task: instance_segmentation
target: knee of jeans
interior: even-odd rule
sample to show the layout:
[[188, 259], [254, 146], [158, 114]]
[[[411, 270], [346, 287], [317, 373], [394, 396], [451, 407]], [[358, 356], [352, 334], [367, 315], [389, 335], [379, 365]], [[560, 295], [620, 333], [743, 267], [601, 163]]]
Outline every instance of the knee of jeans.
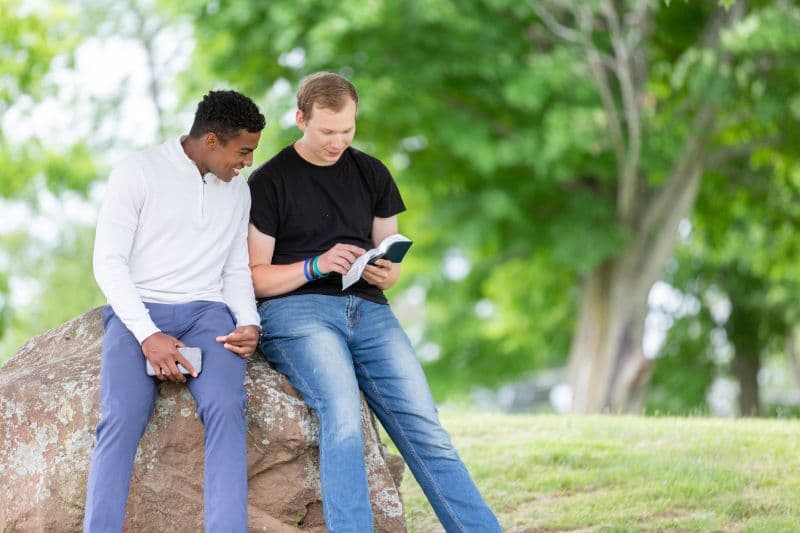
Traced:
[[323, 425], [321, 429], [336, 445], [343, 446], [349, 443], [353, 444], [359, 447], [363, 447], [363, 432], [359, 418], [357, 419], [326, 427]]
[[437, 424], [420, 431], [406, 432], [409, 439], [418, 449], [423, 450], [425, 454], [439, 458], [446, 459], [459, 459], [458, 455], [446, 430], [441, 425]]
[[363, 440], [361, 420], [360, 402], [353, 405], [346, 406], [333, 402], [317, 411], [320, 421], [321, 430], [329, 437], [338, 443], [343, 443], [349, 441], [359, 441]]

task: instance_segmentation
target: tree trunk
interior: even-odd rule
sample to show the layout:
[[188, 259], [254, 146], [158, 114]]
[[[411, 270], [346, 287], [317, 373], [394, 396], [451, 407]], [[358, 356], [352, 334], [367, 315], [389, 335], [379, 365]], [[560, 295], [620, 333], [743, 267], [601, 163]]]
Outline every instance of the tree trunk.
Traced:
[[740, 386], [738, 402], [741, 416], [760, 416], [760, 404], [758, 380], [758, 375], [760, 368], [760, 360], [757, 354], [753, 355], [741, 353], [737, 348], [732, 367]]
[[578, 413], [621, 412], [631, 412], [640, 409], [643, 391], [651, 372], [651, 362], [644, 357], [642, 346], [644, 319], [647, 309], [647, 292], [651, 284], [643, 291], [640, 277], [623, 267], [624, 261], [612, 260], [600, 265], [586, 281], [583, 288], [580, 315], [572, 345], [570, 361], [570, 383], [573, 396], [572, 411]]
[[[577, 413], [628, 412], [638, 410], [651, 372], [651, 363], [643, 355], [643, 336], [649, 290], [660, 276], [675, 247], [678, 225], [692, 210], [700, 184], [707, 142], [712, 135], [716, 107], [713, 98], [699, 102], [689, 133], [684, 140], [667, 178], [659, 188], [651, 189], [640, 167], [642, 140], [644, 134], [642, 102], [645, 91], [647, 56], [644, 48], [630, 45], [639, 42], [641, 32], [652, 13], [645, 2], [636, 2], [634, 11], [619, 13], [614, 2], [601, 2], [599, 10], [607, 25], [612, 43], [611, 51], [604, 52], [594, 44], [594, 14], [589, 7], [581, 7], [573, 12], [580, 25], [575, 29], [563, 26], [542, 3], [534, 3], [537, 13], [554, 34], [584, 47], [588, 64], [609, 121], [609, 136], [617, 159], [618, 185], [617, 221], [631, 233], [632, 240], [621, 254], [598, 266], [586, 280], [583, 288], [579, 321], [573, 339], [570, 357], [570, 382], [573, 400], [572, 411]], [[720, 8], [708, 23], [702, 37], [703, 47], [716, 47], [721, 29], [729, 22], [740, 17], [744, 6], [738, 3], [728, 12]], [[717, 78], [707, 87], [710, 95]], [[615, 93], [613, 80], [619, 85], [619, 93]]]
[[573, 400], [571, 410], [576, 413], [631, 412], [639, 410], [644, 391], [651, 374], [651, 362], [643, 356], [644, 323], [648, 309], [647, 298], [651, 287], [659, 278], [676, 245], [679, 223], [690, 212], [696, 198], [701, 180], [701, 167], [698, 159], [679, 166], [656, 200], [650, 203], [634, 230], [632, 240], [621, 254], [598, 266], [587, 279], [583, 287], [579, 320], [573, 340], [570, 357], [570, 383]]
[[[758, 416], [760, 412], [758, 383], [757, 379], [760, 368], [760, 353], [762, 349], [762, 340], [759, 335], [759, 317], [762, 310], [760, 306], [748, 305], [746, 301], [738, 301], [732, 306], [731, 313], [725, 325], [726, 333], [734, 349], [734, 358], [732, 362], [732, 371], [739, 383], [740, 391], [738, 400], [740, 416]], [[760, 292], [764, 289], [760, 285], [749, 283], [749, 278], [740, 278], [736, 281], [743, 287], [750, 287], [753, 292]]]

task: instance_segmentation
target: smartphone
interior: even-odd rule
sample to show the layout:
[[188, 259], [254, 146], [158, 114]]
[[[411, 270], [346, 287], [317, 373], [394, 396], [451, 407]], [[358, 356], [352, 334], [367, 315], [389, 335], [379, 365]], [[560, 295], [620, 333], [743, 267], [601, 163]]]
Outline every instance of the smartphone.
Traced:
[[[193, 367], [198, 374], [202, 371], [202, 353], [200, 347], [179, 347], [178, 350], [187, 360]], [[147, 375], [155, 376], [155, 372], [149, 360], [146, 360], [146, 369]], [[189, 374], [189, 372], [182, 364], [177, 364], [179, 371], [184, 374]]]

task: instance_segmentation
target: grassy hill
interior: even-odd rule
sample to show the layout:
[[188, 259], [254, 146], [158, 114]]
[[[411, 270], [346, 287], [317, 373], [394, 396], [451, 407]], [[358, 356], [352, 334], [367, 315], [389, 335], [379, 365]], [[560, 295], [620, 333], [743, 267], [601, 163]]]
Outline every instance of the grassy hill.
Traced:
[[[482, 414], [444, 411], [441, 416], [469, 470], [506, 531], [515, 533], [541, 531], [800, 531], [800, 420], [784, 420], [680, 418], [652, 418], [617, 416], [576, 417]], [[402, 487], [410, 533], [430, 533], [443, 531], [408, 469]]]

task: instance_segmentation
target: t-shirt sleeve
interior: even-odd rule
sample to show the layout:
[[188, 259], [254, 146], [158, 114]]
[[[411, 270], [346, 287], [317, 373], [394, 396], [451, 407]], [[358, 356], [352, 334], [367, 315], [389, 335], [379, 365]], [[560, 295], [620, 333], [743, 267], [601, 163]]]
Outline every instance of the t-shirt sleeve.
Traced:
[[251, 199], [250, 216], [250, 223], [261, 232], [265, 234], [273, 237], [277, 236], [279, 228], [279, 218], [277, 192], [274, 179], [270, 176], [269, 171], [266, 167], [261, 167], [254, 172], [250, 177], [248, 183], [250, 190]]
[[376, 173], [378, 178], [378, 195], [374, 211], [375, 216], [382, 218], [388, 218], [407, 210], [398, 188], [389, 170], [382, 163], [377, 163]]

